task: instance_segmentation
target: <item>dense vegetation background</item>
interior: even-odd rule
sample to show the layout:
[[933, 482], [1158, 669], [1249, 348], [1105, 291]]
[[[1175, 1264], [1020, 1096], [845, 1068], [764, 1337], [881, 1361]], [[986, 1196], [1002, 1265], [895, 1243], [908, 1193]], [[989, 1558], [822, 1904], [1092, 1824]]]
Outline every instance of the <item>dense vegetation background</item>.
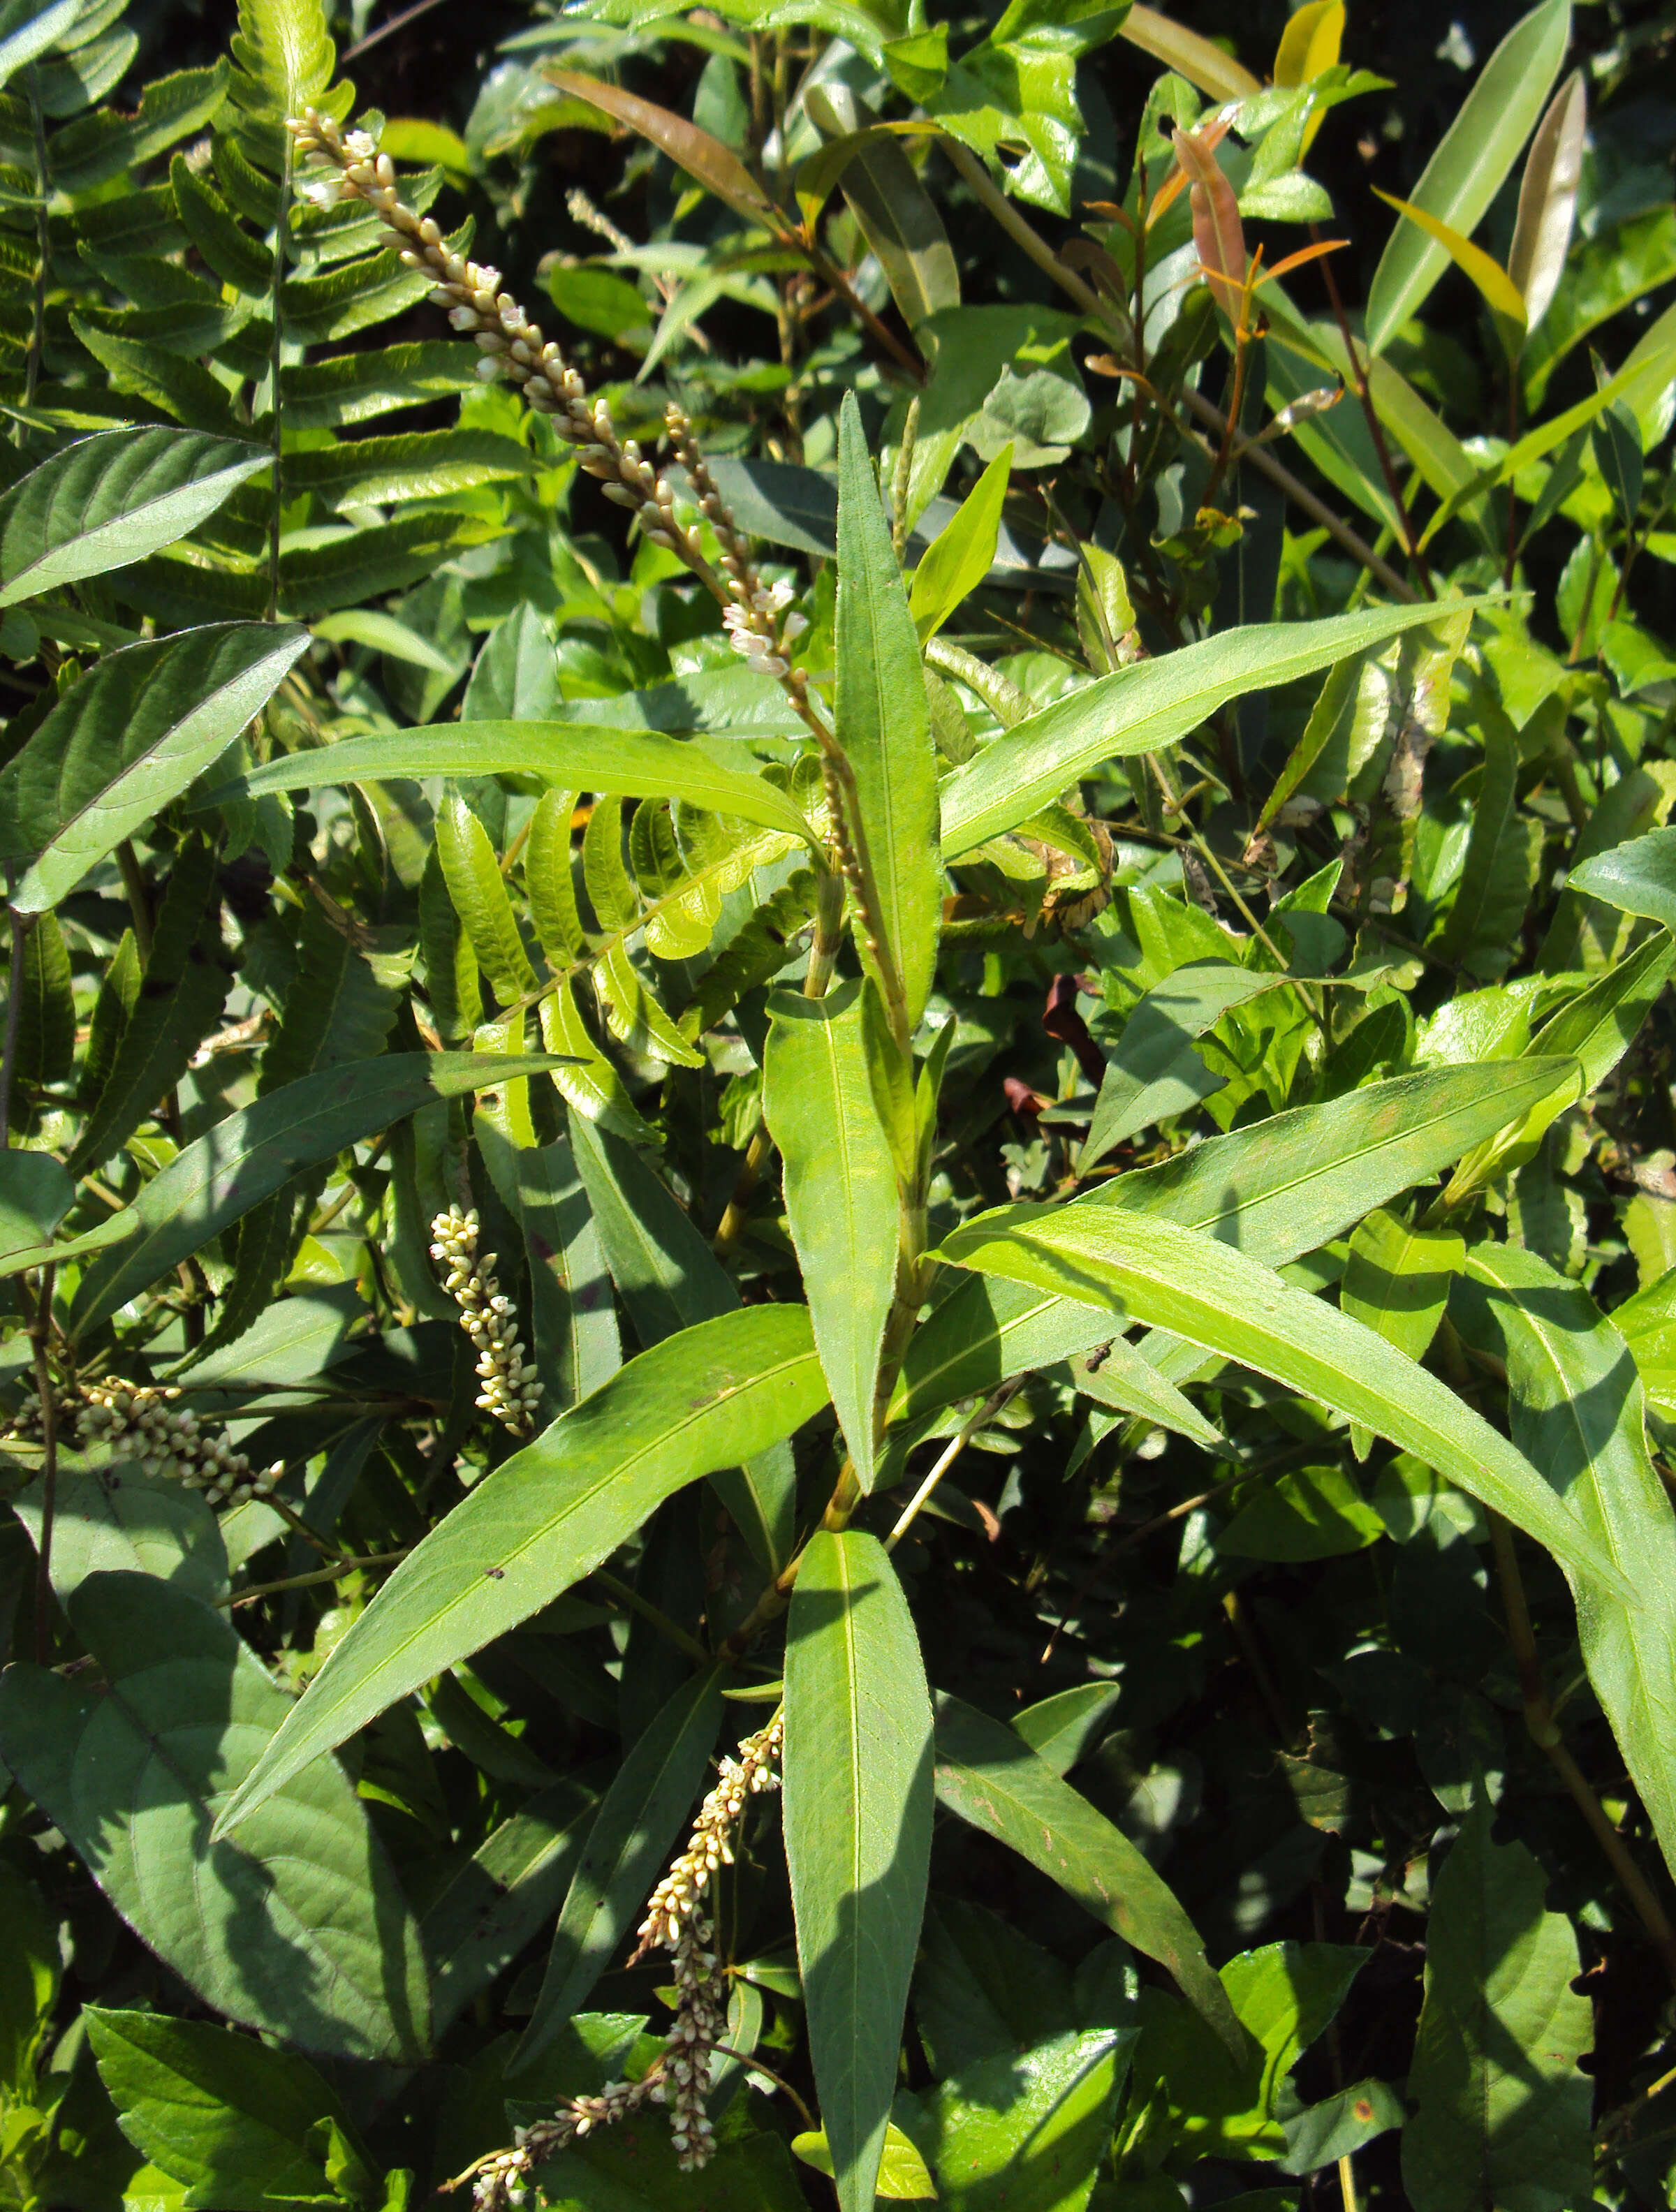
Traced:
[[242, 2], [0, 0], [0, 857], [7, 887], [0, 1184], [0, 2205], [94, 2212], [542, 2202], [570, 2212], [769, 2212], [934, 2199], [956, 2212], [1654, 2212], [1676, 2180], [1676, 16], [1666, 0], [1248, 2], [1019, 0], [946, 18], [884, 0]]

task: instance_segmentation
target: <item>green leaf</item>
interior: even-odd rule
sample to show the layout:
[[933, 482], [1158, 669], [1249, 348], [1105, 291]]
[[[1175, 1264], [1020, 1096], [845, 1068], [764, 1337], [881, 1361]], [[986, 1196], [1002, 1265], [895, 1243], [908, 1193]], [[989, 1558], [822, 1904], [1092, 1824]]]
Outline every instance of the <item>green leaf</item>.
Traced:
[[530, 2066], [586, 2002], [613, 1953], [654, 1887], [703, 1784], [723, 1710], [721, 1674], [714, 1670], [695, 1675], [674, 1694], [631, 1747], [602, 1802], [560, 1909], [543, 1978], [528, 2026], [507, 2069], [509, 2078]]
[[1004, 447], [950, 520], [933, 541], [915, 569], [909, 605], [921, 642], [938, 630], [971, 592], [982, 584], [993, 562], [1001, 517], [1011, 467], [1012, 447]]
[[1174, 1894], [1126, 1836], [1053, 1770], [1015, 1731], [949, 1693], [938, 1693], [936, 1721], [936, 1790], [938, 1799], [958, 1817], [1003, 1843], [1037, 1868], [1101, 1923], [1169, 1970], [1190, 2004], [1237, 2058], [1248, 2048], [1220, 1981], [1209, 1966], [1199, 1936]]
[[[1068, 785], [1105, 760], [1163, 750], [1189, 734], [1230, 700], [1256, 690], [1293, 682], [1349, 656], [1371, 649], [1418, 624], [1438, 620], [1436, 604], [1375, 610], [1317, 621], [1249, 625], [1124, 668], [1068, 695], [998, 736], [972, 763], [945, 778], [942, 790], [942, 842], [944, 859], [954, 859], [1012, 828], [1060, 797]], [[1451, 612], [1478, 604], [1452, 603]]]
[[1100, 2028], [1058, 2035], [1030, 2049], [999, 2054], [968, 2065], [930, 2091], [914, 2116], [916, 2134], [940, 2181], [939, 2198], [949, 2212], [1084, 2212], [1108, 2154], [1114, 2117], [1135, 2031]]
[[[541, 2197], [547, 2212], [806, 2212], [806, 2201], [785, 2143], [774, 2135], [760, 2133], [720, 2142], [710, 2163], [701, 2171], [682, 2171], [665, 2127], [655, 2121], [649, 2127], [598, 2129], [543, 2163], [540, 2174]], [[542, 2107], [519, 2112], [525, 2120], [541, 2117]]]
[[616, 1371], [622, 1362], [619, 1335], [600, 1239], [571, 1142], [562, 1138], [542, 1148], [519, 1150], [516, 1168], [519, 1209], [531, 1272], [533, 1347], [549, 1405], [556, 1413], [585, 1397]]
[[0, 1681], [0, 1755], [64, 1834], [119, 1913], [206, 2005], [237, 2022], [338, 2056], [414, 2060], [428, 2043], [425, 1976], [416, 1928], [350, 1782], [329, 1763], [288, 1787], [236, 1841], [209, 1842], [209, 1826], [219, 1806], [256, 1763], [292, 1705], [222, 1615], [185, 1592], [143, 1574], [117, 1572], [91, 1577], [70, 1596], [66, 1608], [74, 1630], [99, 1664], [100, 1676], [72, 1681], [35, 1665], [15, 1665]]
[[52, 3], [39, 9], [31, 18], [0, 41], [0, 88], [8, 83], [19, 70], [48, 52], [75, 24], [83, 10], [85, 0], [52, 0]]
[[139, 1226], [120, 1249], [87, 1271], [77, 1289], [69, 1324], [72, 1336], [86, 1333], [306, 1169], [386, 1128], [434, 1100], [463, 1096], [552, 1065], [546, 1056], [403, 1053], [323, 1071], [278, 1090], [233, 1114], [178, 1154], [143, 1190], [129, 1212]]
[[874, 1103], [861, 1030], [862, 1010], [858, 986], [849, 986], [814, 1000], [780, 992], [770, 1000], [771, 1024], [763, 1060], [763, 1103], [768, 1125], [784, 1160], [786, 1210], [810, 1300], [815, 1337], [849, 1453], [863, 1489], [871, 1489], [875, 1474], [875, 1396], [884, 1334], [896, 1291], [899, 1201], [891, 1150]]
[[944, 1259], [1090, 1300], [1104, 1296], [1114, 1309], [1274, 1378], [1398, 1443], [1537, 1538], [1566, 1564], [1632, 1601], [1632, 1590], [1605, 1552], [1525, 1459], [1442, 1382], [1361, 1325], [1205, 1233], [1115, 1206], [1005, 1209], [958, 1229], [941, 1249]]
[[387, 346], [282, 368], [280, 380], [282, 417], [288, 428], [339, 428], [380, 418], [404, 407], [422, 405], [477, 388], [473, 349], [443, 338]]
[[1538, 879], [1543, 842], [1542, 825], [1520, 811], [1517, 802], [1518, 779], [1523, 765], [1517, 734], [1502, 715], [1487, 716], [1482, 726], [1485, 769], [1473, 810], [1468, 847], [1453, 908], [1438, 948], [1442, 956], [1488, 979], [1500, 975], [1511, 963], [1523, 917]]
[[1473, 1247], [1467, 1267], [1507, 1363], [1513, 1438], [1634, 1584], [1640, 1603], [1626, 1607], [1574, 1579], [1578, 1635], [1590, 1680], [1667, 1858], [1676, 1866], [1676, 1523], [1647, 1444], [1640, 1380], [1624, 1340], [1581, 1284], [1567, 1281], [1533, 1253], [1487, 1242]]
[[1084, 1175], [1100, 1158], [1138, 1132], [1187, 1109], [1224, 1087], [1225, 1079], [1211, 1073], [1193, 1045], [1232, 1009], [1288, 982], [1285, 976], [1245, 968], [1231, 961], [1192, 961], [1147, 991], [1127, 1017], [1102, 1082], [1086, 1139], [1078, 1157], [1078, 1173]]
[[594, 731], [567, 723], [474, 721], [343, 739], [331, 748], [287, 756], [207, 793], [203, 805], [224, 805], [230, 798], [392, 778], [520, 774], [565, 788], [667, 798], [786, 831], [814, 848], [813, 835], [797, 805], [774, 784], [713, 761], [699, 743], [683, 743], [654, 732], [608, 726]]
[[[738, 1288], [679, 1204], [646, 1159], [643, 1152], [573, 1110], [570, 1123], [575, 1160], [606, 1266], [642, 1346], [647, 1348], [687, 1328], [736, 1310], [741, 1303]], [[786, 1447], [779, 1443], [744, 1467], [714, 1473], [710, 1480], [759, 1562], [769, 1574], [778, 1574], [791, 1556], [795, 1534], [795, 1472]]]
[[805, 1553], [792, 1600], [785, 1672], [784, 1826], [812, 2063], [842, 2212], [871, 2212], [896, 2075], [903, 2016], [924, 1907], [932, 1823], [932, 1716], [916, 1632], [891, 1564], [877, 1539], [854, 1531], [817, 1533]]
[[427, 1908], [420, 1930], [431, 1966], [433, 2028], [439, 2036], [520, 1954], [549, 1921], [574, 1874], [598, 1808], [593, 1795], [568, 1777], [538, 1792], [495, 1829]]
[[95, 2060], [124, 2134], [151, 2163], [188, 2187], [187, 2203], [216, 2206], [227, 2212], [268, 2212], [270, 2207], [334, 2198], [317, 2146], [320, 2123], [333, 2120], [347, 2135], [351, 2122], [337, 2096], [307, 2060], [206, 2022], [177, 2020], [153, 2012], [111, 2010], [89, 2006], [84, 2014]]
[[219, 902], [218, 855], [209, 840], [193, 836], [179, 848], [155, 920], [151, 947], [108, 1068], [68, 1163], [72, 1174], [100, 1165], [117, 1151], [184, 1077], [198, 1045], [218, 1023], [232, 978], [216, 910]]
[[436, 851], [449, 896], [463, 923], [478, 963], [503, 1003], [510, 1003], [537, 989], [537, 977], [525, 951], [500, 866], [483, 824], [457, 791], [446, 798], [435, 818]]
[[0, 842], [8, 856], [33, 861], [12, 901], [21, 911], [39, 912], [54, 905], [116, 845], [183, 793], [264, 705], [308, 644], [306, 633], [293, 628], [230, 623], [124, 648], [104, 658], [59, 701], [0, 775]]
[[1576, 1939], [1567, 1917], [1544, 1910], [1544, 1873], [1523, 1844], [1493, 1844], [1490, 1805], [1480, 1796], [1434, 1885], [1428, 1927], [1424, 1999], [1406, 2088], [1415, 2111], [1402, 2135], [1402, 2180], [1415, 2212], [1472, 2212], [1483, 2204], [1519, 2204], [1533, 2212], [1555, 2212], [1592, 2197], [1591, 2085], [1576, 2064], [1594, 2042], [1591, 2002], [1570, 1987], [1580, 1970]]
[[1345, 1555], [1366, 1547], [1388, 1532], [1379, 1512], [1364, 1500], [1351, 1475], [1337, 1464], [1330, 1463], [1288, 1474], [1273, 1485], [1261, 1485], [1212, 1540], [1217, 1552], [1230, 1557], [1294, 1562]]
[[877, 129], [875, 112], [835, 74], [805, 88], [804, 109], [827, 143], [797, 173], [797, 192], [806, 221], [813, 222], [835, 180], [887, 279], [892, 295], [910, 331], [932, 313], [960, 305], [961, 286], [955, 255], [938, 209], [899, 139]]
[[225, 1827], [250, 1818], [286, 1781], [412, 1689], [523, 1620], [607, 1558], [664, 1499], [689, 1481], [752, 1456], [791, 1433], [826, 1401], [805, 1307], [786, 1304], [744, 1309], [677, 1335], [640, 1356], [479, 1483], [401, 1564], [339, 1644], [292, 1713], [283, 1734], [222, 1814]]
[[[1417, 208], [1469, 236], [1487, 210], [1540, 116], [1558, 74], [1570, 33], [1570, 0], [1545, 0], [1513, 27], [1492, 53], [1427, 164], [1412, 197]], [[1449, 264], [1444, 246], [1400, 222], [1381, 257], [1369, 288], [1366, 319], [1367, 347], [1375, 355], [1383, 353], [1403, 324], [1417, 312]]]
[[185, 535], [216, 510], [237, 486], [270, 465], [270, 457], [240, 441], [158, 427], [106, 432], [76, 441], [33, 470], [0, 497], [0, 607], [138, 560]]
[[[896, 1024], [905, 1018], [904, 1046], [922, 1014], [934, 972], [941, 911], [937, 769], [918, 640], [853, 394], [847, 394], [841, 414], [835, 734], [853, 777], [857, 819], [849, 824], [865, 880], [879, 905], [869, 920], [884, 957], [871, 951], [865, 929], [858, 927], [858, 946]], [[893, 992], [884, 962], [900, 988]]]
[[[90, 1475], [60, 1470], [57, 1484], [51, 1565], [52, 1588], [62, 1601], [91, 1575], [124, 1571], [147, 1574], [213, 1605], [228, 1596], [229, 1576], [226, 1548], [215, 1513], [205, 1500], [175, 1480], [149, 1478], [119, 1457], [111, 1469]], [[40, 1550], [43, 1495], [33, 1486], [17, 1495], [14, 1509]]]
[[[877, 2184], [877, 2198], [881, 2201], [934, 2201], [938, 2194], [924, 2160], [911, 2138], [894, 2124], [888, 2125]], [[830, 2179], [835, 2171], [832, 2154], [823, 2129], [794, 2136], [791, 2147], [795, 2157]]]
[[1449, 1231], [1412, 1227], [1381, 1208], [1368, 1213], [1351, 1237], [1349, 1257], [1340, 1289], [1340, 1310], [1370, 1328], [1411, 1360], [1424, 1358], [1448, 1304], [1451, 1282], [1465, 1266], [1465, 1243], [1459, 1234]]
[[33, 1247], [51, 1236], [75, 1200], [75, 1181], [59, 1162], [48, 1153], [7, 1149], [0, 1152], [0, 1249]]
[[1510, 349], [1515, 353], [1526, 326], [1526, 307], [1522, 295], [1499, 263], [1457, 229], [1424, 208], [1375, 187], [1375, 195], [1441, 246], [1450, 260], [1468, 277], [1498, 319], [1508, 323], [1516, 337]]
[[1630, 914], [1648, 917], [1676, 932], [1676, 827], [1653, 830], [1592, 857], [1571, 870], [1566, 880], [1568, 888], [1582, 892]]
[[[1075, 1203], [1078, 1207], [1116, 1205], [1215, 1235], [1269, 1267], [1280, 1266], [1342, 1234], [1373, 1204], [1382, 1204], [1430, 1176], [1552, 1091], [1567, 1064], [1549, 1062], [1436, 1068], [1386, 1080], [1320, 1105], [1296, 1108], [1200, 1145], [1154, 1168], [1117, 1177]], [[1013, 1374], [1090, 1349], [1110, 1334], [1110, 1315], [1080, 1299], [1043, 1295], [990, 1278], [961, 1286], [941, 1303], [909, 1345], [895, 1413], [910, 1418], [956, 1399], [988, 1391]], [[1193, 1378], [1198, 1356], [1178, 1346], [1180, 1364], [1166, 1368], [1175, 1382]]]
[[1576, 1098], [1587, 1097], [1616, 1066], [1639, 1031], [1676, 960], [1676, 937], [1661, 928], [1625, 959], [1608, 969], [1551, 1018], [1533, 1035], [1521, 1058], [1568, 1057], [1575, 1060], [1576, 1074], [1554, 1085], [1548, 1096], [1462, 1159], [1444, 1194], [1445, 1205], [1455, 1206], [1490, 1181], [1511, 1170], [1533, 1155], [1545, 1132]]

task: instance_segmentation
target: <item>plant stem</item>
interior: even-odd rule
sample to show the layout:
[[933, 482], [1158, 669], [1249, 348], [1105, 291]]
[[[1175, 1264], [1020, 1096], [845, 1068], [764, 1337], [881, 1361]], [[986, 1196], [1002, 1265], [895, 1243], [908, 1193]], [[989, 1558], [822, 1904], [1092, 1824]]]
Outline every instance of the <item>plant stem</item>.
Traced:
[[631, 1585], [604, 1569], [594, 1569], [592, 1578], [622, 1607], [639, 1615], [701, 1665], [708, 1668], [713, 1662], [713, 1655], [701, 1641], [675, 1622], [669, 1615], [639, 1594]]
[[251, 1586], [216, 1601], [221, 1608], [232, 1610], [265, 1596], [335, 1581], [355, 1571], [396, 1564], [409, 1555], [406, 1548], [386, 1553], [338, 1559], [331, 1565], [298, 1575]]
[[51, 1262], [41, 1270], [39, 1288], [29, 1330], [36, 1389], [41, 1409], [43, 1445], [41, 1522], [34, 1593], [36, 1663], [45, 1667], [50, 1662], [52, 1595], [51, 1565], [56, 1516], [58, 1407], [48, 1355], [56, 1268]]
[[1488, 1510], [1488, 1518], [1507, 1627], [1520, 1679], [1526, 1726], [1532, 1741], [1545, 1753], [1600, 1844], [1673, 1983], [1676, 1984], [1676, 1932], [1661, 1903], [1637, 1864], [1624, 1838], [1606, 1814], [1595, 1792], [1564, 1744], [1546, 1689], [1511, 1529], [1503, 1516]]
[[[1394, 466], [1372, 398], [1369, 382], [1337, 287], [1329, 257], [1322, 257], [1320, 266], [1351, 372], [1352, 386], [1363, 410], [1400, 526], [1400, 538], [1416, 579], [1428, 597], [1436, 597], [1430, 574], [1418, 551], [1418, 543], [1399, 475]], [[1321, 244], [1320, 226], [1311, 223], [1311, 240]]]
[[131, 841], [124, 838], [116, 848], [116, 855], [132, 920], [137, 949], [143, 964], [149, 960], [153, 940], [153, 924], [148, 890], [137, 854]]
[[885, 1544], [886, 1552], [892, 1551], [929, 1499], [945, 1474], [963, 1451], [970, 1439], [1021, 1388], [1022, 1376], [1003, 1384], [973, 1413], [934, 1463], [891, 1530]]

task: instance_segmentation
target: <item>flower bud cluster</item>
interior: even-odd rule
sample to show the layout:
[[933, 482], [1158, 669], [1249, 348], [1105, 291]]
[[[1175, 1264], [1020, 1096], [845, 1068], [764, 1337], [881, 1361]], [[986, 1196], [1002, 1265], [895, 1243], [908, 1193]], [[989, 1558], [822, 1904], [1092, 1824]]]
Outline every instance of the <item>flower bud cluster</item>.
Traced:
[[740, 1742], [738, 1757], [722, 1759], [717, 1782], [701, 1804], [687, 1845], [654, 1889], [639, 1932], [641, 1942], [631, 1964], [656, 1947], [674, 1949], [681, 1942], [683, 1926], [694, 1916], [716, 1869], [733, 1861], [732, 1837], [751, 1796], [779, 1788], [778, 1765], [783, 1745], [783, 1719], [778, 1716], [762, 1730]]
[[500, 1291], [494, 1273], [496, 1254], [478, 1255], [479, 1221], [476, 1208], [465, 1212], [454, 1205], [433, 1219], [431, 1255], [443, 1273], [444, 1287], [461, 1309], [461, 1324], [478, 1352], [476, 1370], [483, 1385], [476, 1402], [516, 1435], [531, 1436], [542, 1391], [534, 1362], [526, 1359], [512, 1302]]
[[697, 448], [689, 418], [674, 404], [667, 411], [665, 426], [701, 512], [717, 532], [725, 580], [703, 559], [698, 530], [677, 520], [671, 482], [643, 457], [636, 441], [619, 438], [606, 401], [589, 398], [584, 380], [501, 285], [501, 272], [449, 249], [435, 221], [420, 216], [400, 199], [393, 163], [365, 131], [344, 131], [334, 119], [312, 108], [288, 124], [300, 155], [333, 165], [323, 177], [305, 181], [301, 190], [312, 203], [326, 207], [349, 198], [370, 205], [391, 232], [404, 264], [433, 277], [432, 302], [446, 310], [452, 328], [471, 336], [483, 356], [478, 375], [516, 383], [532, 408], [551, 418], [560, 435], [576, 447], [580, 467], [601, 482], [606, 496], [635, 514], [647, 538], [677, 553], [728, 605], [735, 645], [766, 672], [786, 680], [801, 697], [805, 686], [800, 672], [791, 672], [784, 651], [799, 632], [776, 621], [783, 600], [770, 606], [748, 549]]
[[146, 1476], [176, 1478], [191, 1489], [201, 1491], [212, 1505], [236, 1504], [271, 1494], [285, 1470], [283, 1460], [258, 1473], [246, 1455], [231, 1448], [224, 1433], [201, 1429], [196, 1414], [179, 1405], [179, 1389], [145, 1386], [112, 1377], [88, 1388], [80, 1419], [81, 1432], [88, 1441], [106, 1443], [118, 1455], [134, 1458]]
[[647, 2104], [662, 2104], [669, 2112], [671, 2138], [682, 2169], [693, 2172], [707, 2165], [715, 2139], [707, 2108], [714, 2054], [726, 2035], [729, 1996], [710, 1923], [696, 1906], [717, 1866], [732, 1862], [732, 1835], [751, 1796], [777, 1787], [784, 1723], [778, 1715], [767, 1728], [739, 1743], [739, 1756], [722, 1760], [718, 1780], [700, 1808], [688, 1846], [655, 1891], [632, 1964], [656, 1947], [671, 1951], [676, 1990], [676, 2016], [661, 2057], [638, 2081], [610, 2083], [598, 2096], [574, 2098], [550, 2119], [517, 2130], [513, 2146], [484, 2160], [473, 2171], [476, 2212], [500, 2212], [530, 2202], [530, 2175], [537, 2164], [595, 2127], [612, 2124]]

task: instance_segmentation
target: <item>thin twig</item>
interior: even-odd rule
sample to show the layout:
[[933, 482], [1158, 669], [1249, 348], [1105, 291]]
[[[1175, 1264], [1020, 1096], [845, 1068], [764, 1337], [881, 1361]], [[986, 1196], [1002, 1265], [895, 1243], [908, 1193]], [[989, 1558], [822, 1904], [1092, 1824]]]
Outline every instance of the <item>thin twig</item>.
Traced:
[[1022, 1385], [1023, 1376], [1012, 1378], [998, 1389], [969, 1416], [928, 1472], [891, 1530], [884, 1546], [887, 1552], [892, 1551], [929, 1499], [945, 1474], [963, 1451], [973, 1435], [1010, 1401]]
[[[1400, 483], [1372, 398], [1370, 386], [1336, 283], [1329, 255], [1319, 263], [1351, 373], [1352, 387], [1361, 405], [1400, 526], [1399, 537], [1418, 580], [1428, 597], [1436, 596], [1428, 570], [1418, 552], [1417, 538]], [[1312, 240], [1321, 244], [1320, 226], [1310, 224]]]
[[677, 1625], [668, 1614], [642, 1596], [629, 1584], [602, 1567], [595, 1569], [591, 1578], [620, 1606], [642, 1618], [702, 1667], [713, 1665], [714, 1656], [697, 1638]]
[[415, 3], [383, 25], [369, 33], [343, 53], [341, 62], [347, 65], [384, 40], [404, 28], [411, 22], [442, 3], [442, 0], [415, 0]]
[[320, 1569], [251, 1586], [216, 1601], [219, 1607], [232, 1610], [265, 1596], [338, 1580], [355, 1571], [396, 1564], [409, 1555], [406, 1548], [375, 1554], [341, 1559]]

